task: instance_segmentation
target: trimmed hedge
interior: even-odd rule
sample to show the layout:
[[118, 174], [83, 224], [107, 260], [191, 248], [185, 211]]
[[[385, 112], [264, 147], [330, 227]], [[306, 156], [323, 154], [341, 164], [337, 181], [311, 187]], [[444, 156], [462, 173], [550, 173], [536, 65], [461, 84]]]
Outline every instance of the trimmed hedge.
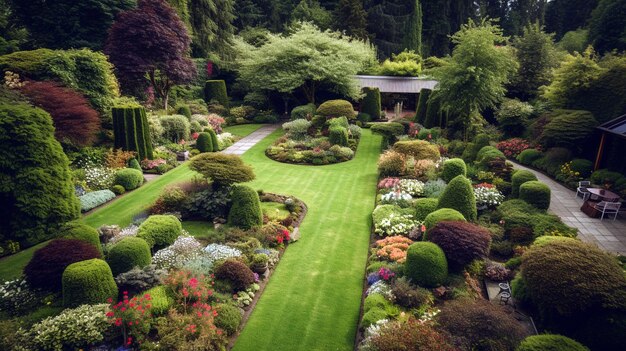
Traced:
[[252, 167], [244, 163], [240, 157], [236, 155], [229, 155], [221, 153], [205, 153], [196, 156], [191, 159], [189, 167], [190, 169], [199, 173], [213, 182], [215, 186], [226, 186], [235, 183], [253, 181], [255, 177]]
[[255, 190], [245, 185], [239, 185], [232, 188], [232, 206], [229, 213], [228, 220], [230, 224], [244, 229], [248, 229], [259, 226], [263, 224], [263, 217], [258, 194]]
[[470, 223], [462, 221], [443, 221], [438, 223], [428, 231], [428, 240], [436, 244], [443, 250], [450, 265], [456, 269], [462, 269], [471, 262], [476, 259], [482, 259], [488, 256], [491, 239], [491, 235], [488, 230], [480, 226]]
[[82, 212], [86, 212], [105, 203], [110, 201], [116, 197], [115, 193], [107, 189], [103, 189], [105, 190], [100, 190], [88, 193], [79, 197], [80, 204]]
[[130, 159], [128, 164], [128, 168], [136, 169], [137, 170], [142, 171], [142, 169], [139, 162], [136, 158], [131, 158], [133, 159]]
[[454, 209], [461, 213], [466, 220], [473, 221], [477, 220], [477, 212], [476, 201], [472, 185], [470, 180], [463, 176], [459, 175], [452, 179], [448, 184], [439, 198], [438, 208], [440, 209], [445, 208]]
[[511, 197], [515, 198], [519, 197], [519, 189], [522, 184], [529, 181], [536, 181], [538, 180], [534, 173], [530, 171], [526, 170], [518, 170], [512, 175], [511, 182]]
[[348, 131], [346, 128], [337, 126], [338, 127], [333, 127], [329, 129], [329, 140], [332, 145], [348, 146]]
[[218, 101], [222, 106], [227, 107], [229, 106], [229, 102], [226, 87], [225, 80], [209, 80], [205, 82], [204, 94], [205, 102], [209, 103], [213, 100]]
[[524, 165], [531, 165], [533, 162], [542, 157], [542, 152], [538, 150], [534, 149], [526, 149], [521, 152], [517, 157], [517, 161]]
[[527, 181], [520, 186], [519, 191], [519, 198], [524, 201], [539, 209], [546, 210], [550, 207], [551, 192], [550, 188], [545, 184], [541, 182], [537, 181]]
[[439, 150], [437, 146], [432, 144], [427, 141], [421, 140], [408, 140], [404, 141], [399, 141], [394, 144], [393, 147], [394, 150], [403, 154], [413, 156], [417, 160], [425, 159], [429, 159], [435, 161], [439, 160], [440, 156]]
[[356, 119], [356, 114], [351, 103], [346, 100], [337, 99], [339, 100], [330, 100], [323, 103], [318, 107], [316, 112], [318, 116], [319, 115], [323, 116], [327, 119], [334, 117], [340, 117], [344, 116], [350, 120]]
[[[459, 212], [456, 210], [448, 208], [442, 208], [430, 213], [425, 217], [424, 221], [424, 225], [426, 228], [428, 230], [434, 227], [438, 223], [442, 221], [466, 221], [465, 217]], [[424, 240], [426, 240], [426, 235], [424, 235]]]
[[115, 173], [115, 177], [114, 184], [123, 186], [125, 190], [132, 190], [137, 188], [142, 185], [144, 181], [144, 177], [142, 172], [138, 170], [131, 168], [126, 168], [119, 170]]
[[425, 128], [441, 127], [441, 120], [442, 114], [440, 110], [440, 104], [432, 98], [432, 93], [428, 98], [425, 115], [424, 121], [422, 123]]
[[137, 237], [143, 239], [148, 243], [149, 247], [155, 250], [161, 249], [170, 245], [175, 241], [178, 236], [182, 234], [182, 226], [180, 221], [173, 215], [154, 215], [147, 218], [138, 228]]
[[424, 221], [426, 217], [437, 209], [438, 202], [438, 198], [419, 198], [414, 202], [415, 214], [415, 219], [419, 221]]
[[102, 247], [101, 245], [98, 231], [94, 228], [88, 225], [78, 222], [67, 222], [61, 229], [62, 237], [68, 239], [75, 239], [83, 241], [88, 243], [95, 247], [102, 256]]
[[449, 182], [454, 178], [459, 175], [466, 176], [467, 169], [464, 161], [460, 158], [452, 158], [444, 162], [441, 177], [444, 181]]
[[430, 242], [417, 242], [408, 247], [407, 256], [405, 265], [406, 275], [413, 283], [424, 287], [433, 288], [439, 286], [446, 280], [448, 272], [448, 266], [445, 254], [441, 248], [435, 244]]
[[65, 270], [62, 275], [63, 297], [63, 305], [66, 307], [73, 307], [85, 304], [91, 304], [104, 303], [109, 298], [115, 299], [118, 294], [118, 290], [112, 275], [111, 270], [106, 262], [100, 259], [92, 259], [71, 264]]
[[144, 239], [136, 237], [127, 237], [120, 241], [111, 248], [107, 256], [107, 261], [112, 271], [115, 276], [128, 271], [136, 267], [143, 268], [151, 263], [151, 254], [149, 245]]
[[315, 115], [317, 108], [314, 104], [310, 103], [308, 104], [294, 107], [291, 112], [290, 117], [291, 115], [291, 120], [304, 119], [310, 120], [310, 119]]
[[227, 335], [231, 335], [235, 334], [239, 327], [241, 323], [243, 318], [241, 310], [237, 307], [227, 304], [218, 304], [215, 308], [218, 314], [215, 319], [215, 326], [225, 331]]
[[479, 150], [477, 154], [476, 161], [481, 168], [486, 169], [488, 168], [490, 162], [495, 159], [498, 158], [506, 159], [505, 155], [499, 150], [495, 147], [491, 146], [485, 146]]
[[376, 120], [380, 118], [382, 108], [381, 103], [381, 99], [380, 90], [377, 88], [364, 87], [362, 90], [365, 95], [361, 102], [360, 112], [368, 114], [372, 119]]
[[589, 351], [588, 348], [576, 341], [567, 337], [561, 335], [547, 334], [542, 334], [540, 335], [532, 335], [523, 340], [516, 349], [516, 351]]
[[426, 118], [427, 102], [433, 90], [427, 89], [420, 90], [416, 109], [415, 122], [420, 124], [424, 124]]
[[138, 156], [141, 160], [148, 158], [153, 159], [153, 148], [149, 125], [145, 110], [142, 106], [121, 106], [119, 107], [113, 107], [111, 111], [113, 121], [114, 141], [114, 149], [120, 148], [125, 150], [137, 152]]
[[196, 141], [196, 148], [202, 153], [215, 151], [214, 148], [211, 138], [210, 134], [206, 132], [202, 132], [201, 134], [200, 132]]

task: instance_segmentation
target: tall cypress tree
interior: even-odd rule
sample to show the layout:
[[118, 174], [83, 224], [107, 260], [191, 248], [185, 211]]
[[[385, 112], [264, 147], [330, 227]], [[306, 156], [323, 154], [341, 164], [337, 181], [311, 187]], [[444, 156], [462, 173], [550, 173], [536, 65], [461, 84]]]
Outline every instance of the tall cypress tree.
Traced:
[[190, 0], [189, 4], [191, 17], [190, 20], [193, 31], [192, 50], [194, 57], [206, 57], [209, 53], [216, 54], [220, 57], [225, 57], [229, 55], [234, 31], [233, 20], [234, 20], [233, 7], [233, 0]]
[[405, 48], [409, 50], [413, 50], [417, 53], [421, 55], [422, 49], [422, 11], [421, 4], [419, 0], [415, 0], [412, 13], [408, 21], [405, 39]]
[[367, 12], [364, 10], [362, 0], [340, 0], [334, 13], [336, 29], [344, 31], [350, 36], [361, 39], [366, 39], [368, 34], [366, 29], [367, 23]]
[[422, 53], [424, 57], [433, 56], [444, 56], [450, 53], [450, 42], [448, 36], [452, 32], [451, 28], [451, 24], [449, 16], [450, 12], [450, 0], [422, 0], [422, 12], [427, 15], [423, 17], [423, 36]]
[[391, 54], [401, 52], [404, 48], [404, 44], [405, 32], [407, 28], [407, 22], [414, 6], [412, 3], [405, 0], [367, 0], [368, 24], [368, 32], [372, 34], [374, 44], [377, 46], [380, 55], [390, 58]]

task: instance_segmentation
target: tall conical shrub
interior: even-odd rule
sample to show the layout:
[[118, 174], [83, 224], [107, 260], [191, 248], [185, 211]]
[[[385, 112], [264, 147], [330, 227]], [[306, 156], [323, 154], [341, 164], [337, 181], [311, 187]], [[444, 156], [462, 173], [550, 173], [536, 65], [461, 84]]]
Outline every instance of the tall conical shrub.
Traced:
[[137, 106], [122, 106], [112, 108], [112, 114], [114, 133], [114, 147], [130, 151], [136, 151], [140, 160], [153, 158], [153, 150], [152, 141], [150, 135], [149, 127], [144, 107]]
[[429, 98], [426, 104], [427, 105], [425, 115], [424, 122], [422, 123], [425, 128], [429, 128], [438, 127], [440, 123], [441, 115], [439, 108], [440, 107], [439, 103], [429, 97]]
[[211, 138], [210, 134], [206, 132], [202, 132], [201, 134], [200, 132], [196, 141], [196, 148], [202, 153], [208, 152], [212, 152], [214, 151], [214, 147]]
[[213, 147], [213, 151], [217, 152], [218, 150], [219, 152], [219, 143], [217, 137], [217, 135], [215, 131], [211, 129], [211, 130], [208, 131], [209, 136], [210, 136]]
[[362, 89], [365, 94], [361, 103], [361, 110], [360, 112], [369, 114], [372, 118], [372, 119], [376, 120], [380, 118], [381, 110], [382, 111], [380, 89], [376, 88], [365, 87]]
[[428, 100], [432, 91], [433, 90], [427, 89], [422, 89], [420, 92], [417, 104], [415, 120], [415, 122], [422, 124], [424, 124], [426, 118], [427, 106]]
[[219, 102], [222, 106], [228, 107], [229, 101], [228, 103], [228, 98], [225, 81], [223, 80], [208, 80], [205, 84], [204, 94], [206, 103], [212, 102], [210, 101], [215, 100]]
[[438, 209], [447, 208], [453, 209], [459, 212], [469, 221], [476, 221], [477, 217], [477, 210], [475, 197], [471, 181], [462, 175], [458, 175], [450, 181], [439, 198]]

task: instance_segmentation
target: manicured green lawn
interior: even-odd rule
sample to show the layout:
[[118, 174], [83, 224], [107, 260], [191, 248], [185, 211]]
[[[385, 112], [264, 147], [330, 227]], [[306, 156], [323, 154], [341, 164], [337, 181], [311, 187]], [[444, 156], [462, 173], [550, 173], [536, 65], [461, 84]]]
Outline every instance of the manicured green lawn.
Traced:
[[352, 350], [358, 321], [362, 285], [370, 232], [370, 215], [373, 208], [376, 188], [376, 162], [380, 149], [380, 138], [371, 134], [370, 130], [365, 130], [355, 160], [340, 164], [314, 167], [283, 164], [267, 159], [263, 151], [281, 132], [276, 132], [248, 151], [243, 157], [246, 162], [253, 165], [257, 178], [251, 185], [264, 191], [296, 196], [308, 205], [309, 211], [301, 229], [302, 237], [298, 242], [289, 247], [237, 342], [233, 350]]
[[224, 131], [240, 137], [244, 137], [250, 134], [258, 129], [264, 125], [265, 124], [241, 124], [243, 125], [238, 125], [226, 127], [225, 126]]
[[17, 253], [13, 255], [0, 259], [0, 283], [5, 281], [14, 279], [19, 277], [22, 273], [23, 268], [27, 265], [35, 251], [40, 248], [46, 245], [48, 241], [46, 241]]

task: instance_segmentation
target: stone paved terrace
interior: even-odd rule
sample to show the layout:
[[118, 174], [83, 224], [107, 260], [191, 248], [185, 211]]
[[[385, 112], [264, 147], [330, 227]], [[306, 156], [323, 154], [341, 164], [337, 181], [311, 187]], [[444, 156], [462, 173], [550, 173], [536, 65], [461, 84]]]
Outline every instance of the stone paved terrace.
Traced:
[[245, 137], [241, 139], [226, 149], [221, 152], [228, 154], [241, 155], [247, 151], [251, 148], [257, 143], [269, 135], [273, 132], [280, 127], [280, 124], [274, 124], [270, 125], [266, 125], [262, 127]]
[[626, 255], [626, 215], [622, 211], [618, 216], [616, 220], [613, 220], [613, 215], [603, 220], [596, 218], [591, 218], [579, 210], [583, 202], [581, 197], [575, 197], [575, 192], [569, 189], [540, 172], [527, 168], [514, 162], [515, 168], [528, 170], [534, 173], [538, 179], [548, 185], [551, 189], [551, 204], [548, 211], [561, 217], [564, 223], [570, 226], [578, 228], [579, 232], [578, 238], [586, 242], [595, 244], [604, 250], [619, 254]]

